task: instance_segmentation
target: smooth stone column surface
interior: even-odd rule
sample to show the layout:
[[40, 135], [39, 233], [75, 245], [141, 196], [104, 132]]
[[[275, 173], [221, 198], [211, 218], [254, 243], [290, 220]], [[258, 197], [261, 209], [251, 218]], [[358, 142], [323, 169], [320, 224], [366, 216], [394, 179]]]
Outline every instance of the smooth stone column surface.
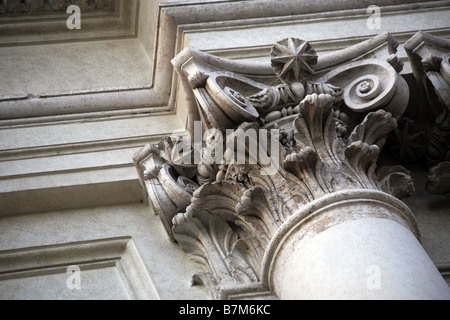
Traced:
[[270, 285], [281, 299], [450, 299], [450, 289], [412, 231], [411, 225], [404, 222], [408, 220], [401, 212], [404, 208], [400, 210], [394, 209], [395, 200], [388, 204], [375, 199], [364, 199], [360, 201], [349, 199], [350, 200], [328, 205], [298, 222], [296, 226], [286, 234], [285, 239], [279, 243], [273, 262], [270, 274]]

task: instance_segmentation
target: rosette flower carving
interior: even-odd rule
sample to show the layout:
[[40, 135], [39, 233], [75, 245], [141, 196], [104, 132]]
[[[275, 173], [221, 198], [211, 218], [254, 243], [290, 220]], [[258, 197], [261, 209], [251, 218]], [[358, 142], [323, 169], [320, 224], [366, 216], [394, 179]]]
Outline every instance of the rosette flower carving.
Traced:
[[295, 38], [287, 38], [274, 45], [270, 55], [272, 67], [279, 78], [287, 82], [306, 80], [310, 75], [314, 73], [314, 67], [317, 63], [318, 57], [315, 51], [307, 41], [302, 40]]

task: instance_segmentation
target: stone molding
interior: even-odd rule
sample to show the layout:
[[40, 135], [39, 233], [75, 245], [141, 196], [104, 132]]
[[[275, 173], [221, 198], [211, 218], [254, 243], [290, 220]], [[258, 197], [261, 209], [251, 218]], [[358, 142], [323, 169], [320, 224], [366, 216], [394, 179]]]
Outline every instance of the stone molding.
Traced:
[[66, 12], [69, 2], [57, 0], [51, 1], [35, 0], [31, 1], [7, 0], [6, 13], [0, 14], [0, 42], [2, 46], [65, 42], [124, 37], [135, 37], [139, 6], [136, 1], [125, 1], [121, 0], [113, 1], [95, 1], [91, 3], [84, 1], [70, 1], [79, 6], [83, 15], [83, 27], [77, 32], [70, 32], [66, 27], [66, 21], [69, 16]]
[[0, 281], [48, 275], [66, 274], [68, 266], [78, 266], [81, 271], [94, 270], [105, 268], [116, 268], [122, 276], [123, 285], [127, 290], [131, 299], [145, 300], [152, 299], [159, 299], [159, 295], [138, 251], [133, 239], [129, 237], [113, 238], [46, 246], [4, 251], [0, 251]]
[[[92, 40], [134, 38], [144, 42], [149, 38], [151, 43], [144, 44], [153, 66], [149, 71], [152, 75], [152, 84], [137, 88], [109, 88], [101, 91], [60, 93], [38, 96], [3, 97], [0, 102], [1, 110], [5, 110], [1, 116], [0, 125], [7, 125], [61, 121], [74, 121], [87, 118], [119, 117], [132, 114], [155, 114], [179, 112], [181, 119], [185, 114], [184, 106], [176, 102], [178, 98], [178, 79], [170, 65], [169, 61], [188, 45], [190, 35], [205, 30], [213, 32], [235, 28], [243, 28], [291, 23], [300, 20], [328, 19], [339, 17], [359, 17], [365, 14], [370, 1], [338, 3], [332, 1], [320, 2], [309, 1], [308, 5], [300, 6], [294, 1], [285, 1], [282, 7], [270, 0], [259, 1], [259, 3], [231, 1], [227, 0], [202, 2], [162, 2], [159, 6], [144, 4], [136, 5], [134, 1], [117, 1], [114, 11], [101, 10], [86, 13], [86, 28], [74, 36], [82, 40], [88, 37]], [[437, 10], [448, 5], [448, 1], [436, 1], [424, 3], [417, 0], [412, 0], [399, 4], [391, 0], [378, 2], [384, 12], [398, 13], [413, 10]], [[259, 45], [251, 47], [242, 47], [212, 48], [208, 52], [235, 59], [267, 55], [270, 45]], [[42, 22], [33, 21], [32, 27], [27, 27], [28, 22], [24, 19], [23, 41], [38, 44], [40, 40], [30, 33], [40, 29], [35, 24], [47, 27], [45, 32], [37, 33], [49, 35], [52, 31], [60, 29], [65, 20], [57, 26], [45, 20], [48, 15], [42, 15]], [[328, 51], [344, 48], [357, 43], [370, 37], [360, 37], [335, 40], [323, 40], [314, 42], [315, 47]], [[40, 39], [46, 42], [73, 40], [74, 33], [69, 34], [56, 32], [54, 39]], [[142, 17], [152, 20], [154, 14], [159, 23], [148, 27]], [[444, 35], [448, 34], [448, 30], [444, 28], [432, 32]], [[398, 36], [403, 41], [410, 35], [401, 32]], [[14, 27], [14, 42], [19, 39], [16, 34], [19, 30]], [[66, 107], [74, 105], [81, 107], [75, 109]], [[39, 113], [30, 112], [30, 106]], [[207, 9], [209, 13], [206, 17], [203, 12]], [[8, 35], [6, 31], [0, 32], [3, 36]], [[92, 35], [81, 34], [86, 31]], [[41, 17], [33, 15], [35, 20]], [[117, 101], [113, 105], [109, 101]], [[111, 22], [114, 28], [110, 28]]]
[[68, 2], [59, 0], [28, 0], [24, 1], [18, 0], [3, 0], [0, 3], [1, 12], [5, 15], [24, 15], [40, 13], [63, 12], [66, 10], [69, 5], [78, 5], [82, 10], [91, 11], [115, 10], [116, 6], [115, 0], [99, 0], [91, 1], [73, 0]]
[[[139, 83], [116, 85], [100, 85], [92, 79], [92, 88], [80, 89], [71, 87], [69, 78], [67, 87], [56, 91], [49, 85], [48, 91], [38, 93], [30, 92], [20, 93], [12, 92], [0, 97], [0, 126], [9, 126], [58, 122], [77, 121], [83, 119], [119, 118], [136, 114], [155, 114], [168, 113], [167, 103], [170, 91], [164, 90], [165, 86], [154, 85], [154, 81], [162, 84], [170, 81], [171, 72], [166, 72], [162, 65], [156, 70], [156, 55], [165, 56], [157, 49], [157, 19], [158, 5], [152, 1], [141, 2], [133, 0], [127, 1], [117, 0], [112, 9], [105, 10], [82, 8], [82, 29], [74, 31], [66, 29], [66, 21], [69, 15], [59, 9], [55, 14], [47, 11], [31, 14], [21, 14], [14, 16], [0, 16], [0, 46], [6, 49], [15, 48], [16, 52], [31, 55], [27, 48], [29, 46], [45, 47], [49, 44], [53, 46], [54, 52], [60, 52], [59, 63], [55, 63], [54, 68], [62, 68], [64, 73], [65, 65], [71, 65], [71, 54], [79, 50], [83, 53], [88, 50], [94, 57], [101, 57], [109, 47], [118, 50], [122, 46], [132, 47], [141, 61], [149, 61], [146, 72], [148, 80]], [[128, 72], [122, 66], [106, 55], [99, 63], [107, 68], [114, 66], [119, 74]], [[34, 59], [49, 59], [37, 49], [33, 54]], [[97, 75], [90, 75], [88, 71], [85, 76], [95, 79]], [[70, 51], [66, 46], [73, 46]], [[26, 79], [35, 75], [31, 73]]]

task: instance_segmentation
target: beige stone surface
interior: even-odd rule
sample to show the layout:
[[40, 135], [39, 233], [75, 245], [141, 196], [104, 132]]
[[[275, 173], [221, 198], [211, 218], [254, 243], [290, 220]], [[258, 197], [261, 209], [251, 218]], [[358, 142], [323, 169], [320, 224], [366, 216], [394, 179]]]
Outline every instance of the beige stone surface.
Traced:
[[99, 269], [82, 271], [81, 282], [82, 286], [80, 290], [67, 288], [66, 282], [70, 275], [65, 273], [61, 273], [49, 275], [44, 275], [15, 279], [4, 280], [0, 282], [0, 300], [34, 300], [38, 299], [59, 300], [130, 300], [129, 295], [121, 280], [121, 276], [116, 268], [112, 267]]
[[[190, 278], [192, 274], [198, 271], [198, 267], [188, 259], [176, 244], [168, 240], [158, 217], [154, 216], [150, 209], [145, 204], [130, 204], [117, 206], [90, 208], [84, 209], [0, 218], [0, 251], [50, 245], [127, 236], [133, 239], [157, 291], [161, 299], [205, 299], [209, 298], [203, 289], [191, 286]], [[110, 268], [105, 272], [96, 271], [85, 274], [90, 283], [75, 296], [63, 291], [68, 275], [51, 275], [47, 277], [41, 276], [35, 279], [23, 279], [9, 280], [5, 282], [0, 281], [0, 292], [5, 292], [3, 297], [43, 299], [50, 298], [75, 298], [104, 299], [112, 296], [119, 297], [122, 289], [110, 281], [118, 275]], [[109, 286], [112, 291], [108, 293], [95, 291]], [[63, 290], [60, 295], [55, 294], [52, 290]], [[36, 291], [41, 285], [43, 290]]]
[[450, 289], [433, 264], [420, 244], [410, 231], [396, 222], [384, 219], [369, 218], [350, 221], [334, 226], [311, 238], [299, 239], [294, 235], [282, 248], [273, 273], [273, 285], [281, 299], [375, 299], [402, 300], [406, 299], [419, 300], [450, 299]]
[[412, 10], [408, 12], [403, 12], [399, 15], [391, 13], [381, 15], [380, 29], [371, 29], [367, 27], [367, 20], [370, 15], [348, 18], [343, 24], [343, 19], [334, 17], [317, 19], [306, 19], [302, 21], [292, 21], [284, 23], [269, 23], [264, 26], [249, 26], [243, 27], [239, 26], [230, 28], [198, 32], [192, 31], [185, 36], [191, 46], [208, 52], [234, 48], [248, 48], [262, 46], [268, 46], [286, 37], [297, 37], [313, 42], [329, 41], [339, 39], [343, 41], [355, 37], [371, 37], [386, 31], [395, 34], [409, 32], [413, 33], [417, 30], [428, 30], [439, 29], [446, 24], [450, 17], [450, 12], [447, 8], [432, 10]]
[[38, 96], [46, 94], [52, 94], [85, 91], [101, 91], [123, 87], [128, 88], [149, 86], [151, 82], [151, 75], [152, 65], [141, 43], [133, 39], [125, 40], [90, 42], [78, 42], [62, 44], [53, 44], [34, 46], [4, 47], [0, 48], [0, 73], [4, 76], [0, 77], [0, 96], [31, 95]]
[[416, 192], [412, 197], [403, 200], [405, 204], [409, 206], [416, 216], [422, 236], [422, 244], [428, 254], [435, 264], [450, 263], [450, 217], [449, 213], [450, 199], [443, 195], [430, 195], [425, 191], [426, 179], [426, 171], [419, 166], [407, 166], [412, 173], [415, 182]]
[[106, 144], [112, 141], [126, 141], [134, 138], [145, 137], [150, 140], [152, 136], [158, 137], [176, 130], [180, 130], [180, 123], [176, 116], [168, 115], [148, 115], [141, 117], [125, 117], [121, 119], [103, 119], [88, 121], [84, 121], [61, 123], [47, 123], [46, 125], [14, 126], [6, 126], [0, 128], [0, 134], [2, 138], [0, 141], [0, 150], [5, 151], [17, 151], [23, 149], [28, 149], [32, 152], [35, 148], [54, 147], [67, 147], [67, 149], [74, 148], [83, 144], [95, 143], [100, 147], [102, 143]]

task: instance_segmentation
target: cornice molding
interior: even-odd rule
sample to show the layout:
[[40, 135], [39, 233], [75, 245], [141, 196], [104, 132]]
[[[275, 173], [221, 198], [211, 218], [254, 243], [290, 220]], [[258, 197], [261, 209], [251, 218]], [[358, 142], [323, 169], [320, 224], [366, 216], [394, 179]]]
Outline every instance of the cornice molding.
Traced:
[[[293, 24], [304, 21], [315, 21], [319, 26], [321, 21], [327, 21], [338, 18], [353, 19], [368, 17], [367, 8], [368, 4], [363, 1], [339, 3], [329, 1], [313, 2], [307, 6], [298, 6], [293, 1], [283, 2], [282, 6], [275, 4], [270, 1], [246, 2], [218, 1], [207, 6], [210, 14], [206, 19], [203, 14], [207, 4], [201, 3], [161, 4], [161, 25], [166, 38], [175, 38], [174, 57], [186, 47], [192, 47], [189, 42], [190, 36], [200, 33], [217, 32], [233, 29], [237, 30], [251, 28], [268, 27], [286, 24]], [[243, 59], [251, 63], [249, 59], [268, 56], [272, 45], [244, 46], [238, 45], [233, 47], [219, 48], [209, 48], [203, 51], [222, 58]], [[425, 2], [413, 1], [406, 3], [398, 4], [392, 1], [384, 1], [378, 4], [385, 15], [392, 15], [410, 12], [419, 10], [428, 11], [448, 8], [450, 1], [437, 1]], [[347, 48], [372, 38], [374, 36], [354, 37], [350, 36], [346, 38], [321, 40], [308, 39], [310, 43], [314, 45], [317, 51], [332, 52]], [[178, 109], [177, 96], [180, 81], [174, 73], [169, 107]], [[416, 33], [415, 29], [410, 32], [391, 33], [399, 42], [403, 43]], [[450, 36], [450, 29], [444, 28], [437, 30], [431, 30], [434, 34], [444, 37]], [[406, 56], [398, 55], [404, 64], [410, 64]], [[181, 95], [179, 100], [184, 101], [185, 96]], [[181, 104], [180, 109], [185, 107]]]
[[[67, 29], [66, 25], [66, 21], [69, 16], [66, 12], [66, 4], [59, 1], [54, 2], [62, 7], [53, 9], [50, 8], [46, 9], [42, 7], [31, 12], [27, 12], [23, 11], [15, 14], [7, 14], [0, 15], [0, 47], [8, 46], [27, 45], [34, 45], [63, 42], [84, 41], [91, 41], [97, 39], [119, 38], [136, 37], [139, 6], [138, 1], [134, 0], [125, 1], [123, 0], [116, 0], [115, 6], [102, 8], [95, 4], [91, 5], [83, 5], [83, 3], [76, 3], [80, 6], [83, 13], [82, 19], [83, 27], [75, 33]], [[11, 5], [24, 6], [19, 0], [8, 1], [8, 7], [12, 3]], [[36, 5], [43, 5], [43, 1], [36, 1]]]
[[[67, 121], [77, 121], [89, 118], [113, 118], [136, 114], [166, 114], [172, 111], [166, 107], [170, 91], [167, 87], [167, 81], [163, 77], [169, 73], [162, 67], [157, 71], [150, 65], [149, 74], [154, 73], [151, 79], [159, 83], [148, 82], [130, 86], [93, 88], [88, 90], [72, 90], [57, 92], [52, 92], [50, 87], [48, 93], [38, 95], [12, 95], [0, 97], [0, 125], [6, 126]], [[83, 26], [81, 30], [71, 31], [66, 26], [67, 14], [36, 16], [33, 19], [27, 16], [21, 20], [17, 18], [4, 17], [5, 22], [0, 24], [0, 28], [6, 28], [0, 37], [0, 47], [9, 48], [33, 48], [28, 46], [51, 45], [57, 50], [67, 51], [67, 45], [71, 44], [76, 47], [71, 50], [77, 50], [77, 45], [86, 44], [94, 44], [79, 50], [87, 50], [91, 48], [96, 56], [101, 57], [103, 52], [97, 51], [106, 48], [104, 44], [98, 49], [92, 45], [99, 43], [107, 43], [106, 46], [116, 44], [122, 41], [120, 45], [133, 44], [133, 49], [145, 47], [141, 54], [149, 55], [140, 60], [156, 59], [153, 55], [155, 48], [149, 48], [143, 43], [148, 41], [139, 33], [148, 33], [149, 39], [156, 33], [157, 23], [140, 23], [139, 19], [140, 15], [151, 18], [153, 10], [157, 10], [157, 4], [150, 2], [142, 4], [135, 0], [129, 1], [117, 0], [115, 11], [97, 12], [83, 12]], [[105, 59], [105, 68], [110, 68], [116, 62]], [[10, 32], [14, 43], [8, 40]], [[69, 52], [67, 57], [59, 59], [70, 59]], [[117, 65], [119, 75], [121, 66]], [[90, 75], [94, 80], [97, 75]], [[146, 15], [143, 14], [142, 10], [146, 10]]]
[[78, 266], [80, 271], [97, 270], [104, 268], [115, 268], [122, 276], [122, 284], [130, 298], [139, 300], [160, 299], [159, 294], [151, 277], [138, 251], [133, 239], [129, 237], [120, 237], [62, 244], [5, 251], [0, 251], [0, 280], [4, 281], [9, 280], [32, 277], [37, 277], [61, 274], [66, 274], [69, 266]]
[[[186, 42], [190, 33], [219, 30], [236, 27], [241, 28], [264, 26], [318, 19], [329, 19], [333, 17], [350, 17], [367, 16], [366, 9], [370, 1], [339, 2], [331, 1], [309, 1], [306, 5], [298, 6], [296, 1], [285, 1], [281, 4], [268, 0], [255, 2], [251, 1], [227, 1], [175, 2], [159, 3], [158, 23], [155, 29], [137, 30], [139, 16], [144, 16], [135, 12], [144, 5], [137, 5], [132, 1], [117, 1], [117, 8], [135, 18], [126, 18], [127, 15], [115, 14], [119, 17], [114, 19], [122, 19], [124, 28], [130, 31], [125, 34], [110, 32], [105, 38], [100, 32], [108, 29], [108, 25], [85, 27], [86, 32], [95, 29], [92, 40], [106, 39], [110, 36], [114, 39], [126, 37], [141, 38], [142, 33], [156, 33], [153, 48], [149, 48], [149, 57], [153, 62], [151, 86], [136, 90], [132, 88], [112, 88], [108, 91], [69, 93], [54, 97], [41, 97], [46, 100], [32, 99], [28, 97], [11, 97], [0, 102], [1, 110], [5, 110], [1, 118], [1, 125], [12, 125], [38, 122], [67, 121], [88, 118], [118, 116], [116, 110], [120, 109], [120, 116], [124, 114], [146, 114], [150, 112], [163, 113], [172, 113], [176, 111], [183, 117], [183, 106], [177, 102], [179, 79], [170, 65], [170, 60], [178, 54], [184, 47], [190, 45]], [[391, 0], [387, 0], [377, 3], [385, 13], [397, 13], [402, 11], [434, 9], [448, 5], [450, 1], [435, 1], [424, 3], [415, 0], [399, 5]], [[207, 51], [231, 58], [244, 58], [267, 55], [269, 47], [265, 45], [256, 47], [238, 47], [223, 49], [214, 49]], [[351, 46], [367, 38], [311, 42], [317, 49], [330, 51]], [[88, 16], [99, 14], [86, 12], [86, 23], [95, 23], [107, 19], [108, 13], [100, 13], [105, 16], [99, 20]], [[15, 106], [12, 116], [9, 111], [11, 103]], [[125, 6], [136, 6], [136, 10], [128, 10]], [[76, 110], [67, 107], [81, 105]], [[156, 9], [148, 5], [146, 11]], [[28, 110], [39, 110], [38, 114]], [[109, 101], [116, 101], [113, 107]], [[446, 34], [446, 30], [436, 31]], [[87, 113], [83, 111], [83, 107], [87, 108]], [[41, 22], [48, 26], [47, 22]], [[204, 14], [207, 9], [208, 15]]]

